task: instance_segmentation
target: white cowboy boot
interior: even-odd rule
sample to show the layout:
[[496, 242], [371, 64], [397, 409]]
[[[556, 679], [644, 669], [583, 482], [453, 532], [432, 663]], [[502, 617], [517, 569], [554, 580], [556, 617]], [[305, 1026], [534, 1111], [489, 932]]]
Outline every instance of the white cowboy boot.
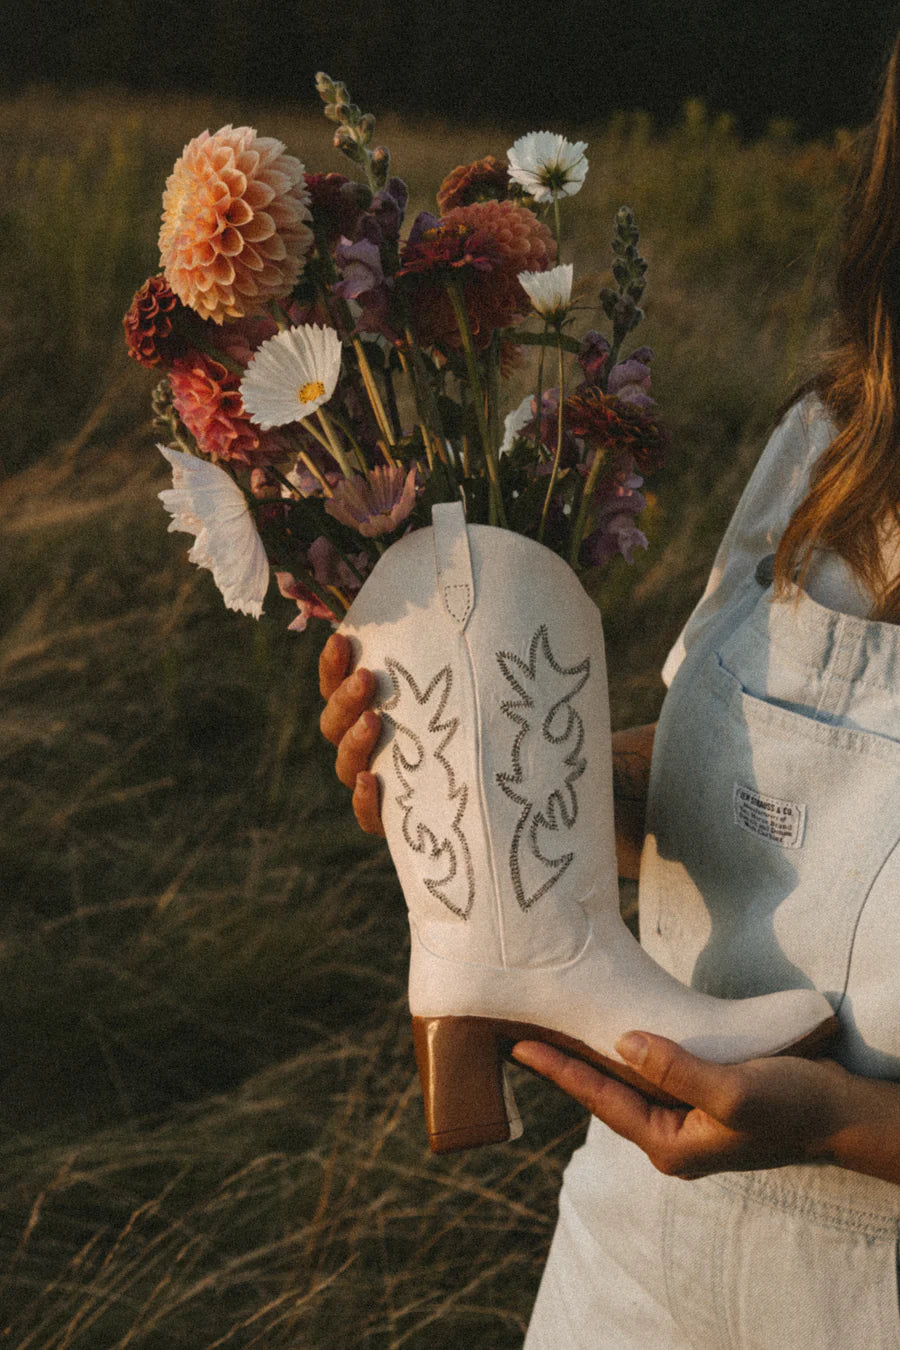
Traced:
[[504, 529], [466, 525], [461, 506], [435, 506], [432, 527], [404, 536], [381, 558], [340, 628], [352, 641], [355, 662], [374, 671], [385, 731], [371, 766], [382, 780], [382, 815], [394, 863], [408, 903], [412, 938], [409, 996], [431, 1148], [438, 1153], [516, 1137], [520, 1125], [503, 1073], [503, 1056], [516, 1039], [540, 1039], [568, 1050], [662, 1100], [667, 1100], [615, 1054], [618, 1036], [636, 1027], [667, 1036], [699, 1055], [721, 1063], [818, 1048], [837, 1027], [832, 1008], [819, 992], [800, 989], [734, 1001], [717, 999], [685, 987], [654, 963], [620, 918], [614, 842], [610, 726], [601, 617], [567, 563], [541, 545]]

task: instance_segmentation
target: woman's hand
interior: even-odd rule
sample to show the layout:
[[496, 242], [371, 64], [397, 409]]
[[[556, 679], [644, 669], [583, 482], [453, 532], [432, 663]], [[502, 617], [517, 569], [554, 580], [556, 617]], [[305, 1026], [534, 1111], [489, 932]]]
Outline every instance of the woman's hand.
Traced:
[[[817, 1160], [829, 1161], [900, 1182], [900, 1151], [895, 1140], [900, 1123], [900, 1090], [897, 1085], [853, 1076], [833, 1061], [779, 1056], [724, 1066], [695, 1057], [665, 1037], [632, 1032], [620, 1040], [615, 1049], [646, 1079], [688, 1105], [673, 1109], [650, 1102], [636, 1090], [541, 1042], [521, 1042], [513, 1049], [514, 1058], [548, 1077], [618, 1133], [642, 1148], [658, 1171], [690, 1180], [720, 1171], [749, 1170]], [[885, 1122], [892, 1126], [893, 1144], [885, 1133]]]
[[352, 805], [358, 824], [367, 833], [384, 835], [380, 812], [378, 781], [368, 770], [368, 764], [381, 731], [381, 718], [369, 707], [375, 694], [375, 677], [363, 667], [349, 674], [351, 648], [348, 639], [341, 634], [331, 634], [319, 658], [320, 691], [326, 702], [319, 721], [322, 734], [337, 747], [336, 773], [340, 781], [353, 790]]

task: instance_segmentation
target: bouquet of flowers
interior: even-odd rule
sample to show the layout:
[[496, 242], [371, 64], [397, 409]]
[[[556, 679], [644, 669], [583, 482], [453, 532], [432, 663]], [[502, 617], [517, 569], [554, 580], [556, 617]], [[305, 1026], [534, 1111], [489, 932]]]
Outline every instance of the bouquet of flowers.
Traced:
[[[296, 630], [316, 616], [337, 624], [375, 680], [384, 733], [370, 763], [382, 781], [381, 817], [411, 915], [410, 1006], [431, 1147], [440, 1152], [516, 1137], [520, 1124], [502, 1062], [512, 1041], [543, 1038], [658, 1096], [614, 1048], [625, 1030], [644, 1026], [722, 1062], [819, 1042], [835, 1025], [829, 1003], [810, 990], [730, 1003], [686, 989], [653, 962], [620, 921], [614, 847], [610, 725], [602, 623], [578, 575], [647, 543], [637, 525], [644, 474], [662, 465], [667, 439], [649, 394], [651, 351], [621, 349], [640, 321], [646, 271], [631, 210], [618, 210], [613, 243], [613, 284], [598, 294], [610, 333], [569, 334], [579, 302], [571, 265], [559, 263], [561, 206], [585, 181], [586, 146], [543, 131], [525, 135], [509, 149], [506, 166], [490, 156], [452, 170], [437, 192], [438, 215], [421, 212], [405, 233], [407, 190], [345, 87], [321, 73], [316, 80], [339, 147], [362, 176], [308, 173], [280, 142], [231, 125], [190, 141], [167, 182], [160, 242], [162, 273], [144, 283], [124, 319], [129, 350], [137, 360], [164, 373], [153, 402], [175, 481], [161, 496], [175, 528], [195, 535], [190, 560], [211, 570], [228, 607], [259, 616], [274, 567], [281, 593], [297, 603]], [[509, 411], [503, 391], [530, 351], [536, 356], [527, 395]]]
[[[354, 105], [345, 86], [320, 72], [316, 83], [339, 148], [359, 174], [311, 173], [279, 141], [230, 125], [190, 141], [166, 183], [160, 237], [161, 272], [143, 283], [123, 320], [128, 350], [138, 362], [165, 375], [153, 393], [154, 417], [173, 471], [173, 488], [160, 494], [176, 529], [196, 535], [188, 558], [211, 571], [228, 607], [259, 617], [273, 569], [281, 592], [298, 606], [292, 629], [303, 630], [312, 616], [338, 623], [387, 545], [429, 522], [435, 503], [462, 501], [467, 520], [504, 527], [542, 542], [580, 572], [647, 545], [635, 519], [643, 509], [642, 478], [663, 463], [667, 438], [649, 393], [651, 350], [644, 346], [623, 357], [622, 344], [640, 322], [646, 271], [633, 215], [626, 206], [616, 214], [611, 285], [598, 294], [611, 331], [569, 334], [580, 300], [571, 265], [559, 263], [561, 205], [581, 188], [588, 168], [584, 145], [547, 132], [525, 134], [509, 149], [507, 165], [490, 156], [449, 172], [437, 194], [438, 215], [421, 212], [403, 233], [408, 194], [384, 146], [373, 146], [375, 119]], [[531, 392], [509, 412], [503, 388], [532, 352]]]
[[[166, 373], [153, 398], [174, 485], [160, 494], [176, 529], [195, 534], [190, 560], [211, 570], [228, 607], [259, 617], [274, 568], [281, 594], [296, 602], [295, 630], [317, 617], [336, 623], [375, 678], [384, 734], [370, 764], [381, 780], [383, 824], [411, 921], [410, 1006], [431, 1146], [438, 1153], [514, 1137], [520, 1128], [502, 1060], [512, 1040], [538, 1035], [610, 1067], [617, 1032], [642, 1023], [631, 1010], [647, 989], [646, 962], [619, 917], [612, 817], [609, 711], [601, 618], [577, 574], [646, 542], [636, 523], [644, 473], [662, 463], [666, 437], [654, 414], [647, 347], [622, 358], [622, 343], [639, 323], [646, 271], [631, 210], [618, 211], [613, 242], [613, 285], [599, 295], [612, 332], [569, 335], [578, 300], [571, 265], [558, 263], [561, 205], [584, 183], [587, 146], [541, 131], [515, 141], [505, 166], [490, 156], [452, 171], [438, 190], [438, 215], [421, 212], [404, 233], [407, 192], [384, 147], [372, 147], [374, 119], [354, 106], [345, 87], [320, 73], [317, 83], [339, 147], [363, 175], [309, 174], [280, 142], [231, 125], [191, 141], [167, 181], [160, 244], [163, 273], [145, 282], [124, 319], [129, 350], [141, 362]], [[503, 389], [530, 349], [536, 356], [531, 391], [508, 412]], [[665, 1031], [691, 1030], [679, 1012], [680, 991]], [[653, 967], [650, 990], [668, 979]]]

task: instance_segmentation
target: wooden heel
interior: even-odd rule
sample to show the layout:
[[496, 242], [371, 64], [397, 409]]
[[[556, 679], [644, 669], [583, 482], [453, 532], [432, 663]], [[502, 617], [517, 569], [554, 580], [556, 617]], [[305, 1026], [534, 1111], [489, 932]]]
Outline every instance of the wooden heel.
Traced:
[[522, 1129], [511, 1091], [505, 1080], [499, 1029], [488, 1019], [449, 1016], [435, 1018], [413, 1017], [412, 1021], [417, 1064], [423, 1092], [426, 1122], [431, 1150], [435, 1153], [451, 1152], [516, 1138]]

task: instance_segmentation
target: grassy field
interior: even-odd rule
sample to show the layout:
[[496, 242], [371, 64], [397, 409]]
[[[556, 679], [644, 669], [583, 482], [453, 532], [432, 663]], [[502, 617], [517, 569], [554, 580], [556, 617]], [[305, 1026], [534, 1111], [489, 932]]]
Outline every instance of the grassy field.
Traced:
[[[324, 632], [301, 638], [285, 632], [293, 608], [270, 598], [262, 624], [225, 612], [208, 576], [185, 564], [186, 536], [168, 534], [156, 494], [167, 481], [149, 431], [149, 378], [122, 355], [119, 320], [132, 292], [156, 266], [155, 239], [163, 178], [185, 141], [205, 127], [249, 121], [318, 169], [341, 168], [318, 113], [185, 100], [158, 105], [108, 94], [66, 99], [41, 91], [0, 105], [0, 155], [6, 187], [0, 256], [0, 463], [0, 673], [0, 886], [0, 1339], [14, 1350], [211, 1350], [215, 1347], [505, 1348], [520, 1344], [552, 1226], [560, 1171], [583, 1130], [583, 1114], [541, 1083], [518, 1076], [528, 1131], [521, 1142], [437, 1160], [427, 1154], [404, 999], [406, 946], [404, 906], [383, 847], [357, 833], [318, 732], [314, 667]], [[679, 129], [658, 137], [640, 116], [579, 130], [591, 146], [588, 184], [569, 214], [571, 252], [581, 272], [604, 273], [613, 213], [623, 200], [635, 207], [651, 265], [645, 340], [656, 349], [655, 390], [674, 437], [672, 462], [653, 493], [650, 552], [630, 569], [620, 560], [605, 583], [614, 722], [651, 720], [660, 704], [659, 663], [701, 586], [717, 538], [780, 403], [821, 341], [835, 213], [852, 161], [852, 143], [797, 145], [785, 126], [748, 145], [692, 105]], [[420, 208], [455, 163], [504, 149], [522, 128], [416, 126], [385, 121], [380, 129]]]

